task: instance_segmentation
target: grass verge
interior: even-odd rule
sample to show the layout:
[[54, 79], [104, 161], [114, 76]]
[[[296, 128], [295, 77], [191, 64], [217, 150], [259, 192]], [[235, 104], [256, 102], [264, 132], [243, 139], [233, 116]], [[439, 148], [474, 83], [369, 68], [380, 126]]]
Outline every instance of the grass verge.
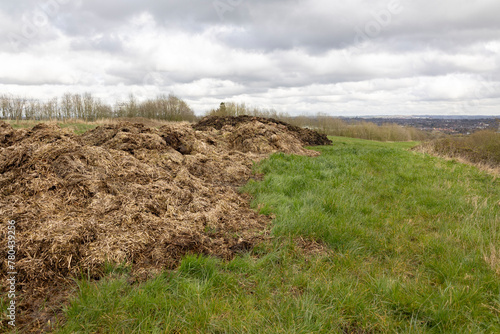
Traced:
[[[405, 150], [411, 143], [378, 143], [346, 138], [333, 138], [334, 146], [317, 148], [323, 155], [314, 158], [276, 154], [259, 165], [258, 170], [266, 175], [261, 182], [251, 181], [244, 189], [254, 196], [253, 205], [262, 212], [274, 214], [273, 230], [274, 240], [263, 244], [227, 263], [208, 257], [193, 255], [187, 256], [176, 271], [165, 272], [154, 279], [140, 284], [129, 284], [126, 268], [110, 269], [110, 275], [99, 282], [80, 281], [78, 294], [66, 311], [67, 323], [58, 329], [58, 333], [86, 332], [133, 333], [385, 333], [500, 333], [500, 205], [500, 181], [472, 167]], [[299, 241], [305, 238], [325, 246], [314, 252]]]

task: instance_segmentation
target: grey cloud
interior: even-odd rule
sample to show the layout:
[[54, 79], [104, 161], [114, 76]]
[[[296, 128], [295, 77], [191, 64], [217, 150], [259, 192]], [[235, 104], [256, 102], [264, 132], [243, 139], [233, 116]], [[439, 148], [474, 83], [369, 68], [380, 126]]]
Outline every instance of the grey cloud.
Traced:
[[[123, 1], [113, 0], [107, 1], [87, 0], [64, 4], [56, 11], [57, 17], [52, 18], [53, 24], [66, 33], [77, 36], [89, 36], [98, 32], [109, 33], [122, 24], [127, 19], [142, 12], [147, 12], [154, 16], [157, 23], [170, 28], [174, 27], [199, 32], [212, 25], [231, 25], [243, 27], [245, 32], [221, 34], [220, 39], [231, 46], [246, 49], [259, 49], [267, 52], [277, 49], [306, 48], [313, 52], [321, 52], [333, 48], [342, 48], [356, 43], [359, 30], [364, 31], [370, 24], [385, 19], [381, 13], [387, 13], [394, 0], [380, 1], [340, 1], [333, 3], [325, 0], [323, 5], [318, 5], [319, 1], [297, 0], [254, 1], [246, 0], [228, 2], [227, 0], [209, 1], [201, 0], [160, 2], [155, 0], [137, 1]], [[400, 0], [401, 13], [391, 14], [389, 24], [380, 27], [380, 31], [375, 38], [390, 38], [411, 39], [414, 45], [430, 45], [434, 44], [451, 47], [489, 37], [493, 38], [500, 28], [496, 13], [500, 12], [500, 2], [488, 0], [469, 1], [459, 0], [446, 0], [438, 2]], [[30, 0], [17, 5], [5, 2], [0, 8], [19, 18], [41, 7], [40, 2]], [[214, 4], [224, 3], [226, 7], [222, 20]], [[491, 32], [485, 34], [485, 28]], [[462, 34], [465, 29], [468, 33]]]
[[[201, 0], [160, 2], [152, 0], [142, 1], [107, 1], [88, 0], [61, 5], [57, 12], [57, 16], [52, 18], [52, 23], [67, 34], [86, 37], [101, 33], [111, 33], [128, 19], [143, 12], [152, 14], [157, 24], [170, 28], [180, 29], [198, 33], [212, 25], [230, 25], [242, 27], [242, 31], [234, 31], [219, 34], [220, 40], [229, 46], [244, 49], [256, 49], [267, 52], [279, 49], [306, 48], [309, 52], [324, 52], [330, 49], [339, 49], [355, 44], [366, 36], [366, 31], [375, 24], [379, 24], [380, 31], [373, 37], [368, 38], [382, 42], [392, 39], [403, 41], [395, 45], [402, 47], [429, 46], [447, 49], [497, 36], [500, 30], [500, 22], [495, 15], [500, 11], [500, 3], [487, 0], [470, 1], [456, 0], [446, 0], [438, 2], [401, 0], [373, 1], [364, 0], [328, 2], [301, 0], [252, 1], [246, 0], [228, 2], [227, 0], [209, 1]], [[27, 1], [17, 6], [4, 4], [1, 8], [19, 17], [40, 7], [40, 1]], [[222, 20], [214, 4], [225, 4]], [[390, 7], [400, 7], [400, 13], [389, 13]], [[384, 17], [384, 13], [390, 14], [390, 18]], [[412, 41], [404, 46], [404, 40]]]
[[[485, 0], [471, 1], [447, 1], [434, 2], [424, 1], [416, 2], [387, 0], [389, 1], [355, 1], [358, 7], [344, 1], [334, 10], [327, 8], [322, 12], [308, 10], [310, 2], [303, 1], [298, 5], [302, 10], [297, 12], [286, 7], [280, 9], [267, 5], [252, 5], [252, 23], [245, 26], [244, 33], [233, 35], [221, 36], [229, 45], [242, 48], [249, 47], [263, 50], [284, 49], [298, 47], [306, 48], [312, 52], [335, 48], [337, 49], [357, 44], [361, 41], [368, 40], [383, 43], [391, 39], [411, 41], [411, 45], [438, 47], [447, 49], [497, 37], [500, 31], [500, 22], [495, 15], [500, 11], [500, 3]], [[393, 8], [397, 7], [398, 11], [389, 12]]]
[[111, 53], [118, 53], [123, 52], [123, 43], [121, 39], [114, 34], [105, 34], [107, 35], [95, 37], [91, 39], [87, 38], [79, 38], [74, 40], [71, 44], [73, 49], [78, 51], [81, 50], [93, 50], [106, 52]]

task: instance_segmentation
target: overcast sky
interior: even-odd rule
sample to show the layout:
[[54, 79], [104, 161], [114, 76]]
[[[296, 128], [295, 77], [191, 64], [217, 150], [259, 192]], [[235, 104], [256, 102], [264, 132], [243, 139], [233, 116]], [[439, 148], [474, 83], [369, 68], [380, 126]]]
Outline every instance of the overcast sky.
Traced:
[[185, 0], [181, 1], [137, 0], [6, 0], [0, 2], [0, 92], [45, 99], [68, 92], [77, 93], [89, 92], [110, 102], [125, 99], [131, 92], [141, 100], [162, 93], [172, 93], [187, 101], [198, 115], [218, 105], [222, 101], [245, 102], [255, 107], [271, 108], [294, 115], [322, 113], [334, 115], [414, 115], [431, 114], [454, 115], [500, 115], [500, 0], [494, 0], [259, 0]]

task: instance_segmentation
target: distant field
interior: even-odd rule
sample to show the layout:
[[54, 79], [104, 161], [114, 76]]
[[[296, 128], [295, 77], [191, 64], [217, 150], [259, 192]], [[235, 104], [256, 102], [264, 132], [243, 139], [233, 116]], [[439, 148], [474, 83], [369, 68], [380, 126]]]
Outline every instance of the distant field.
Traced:
[[62, 128], [68, 128], [76, 134], [81, 134], [87, 131], [95, 128], [100, 125], [127, 121], [133, 123], [137, 122], [153, 127], [158, 127], [164, 124], [168, 123], [168, 121], [155, 120], [137, 117], [133, 118], [129, 118], [123, 117], [124, 118], [104, 119], [93, 122], [86, 122], [82, 120], [52, 121], [44, 121], [24, 120], [20, 121], [10, 120], [6, 120], [14, 129], [27, 128], [31, 128], [39, 123], [53, 123], [58, 125]]
[[[90, 122], [76, 121], [72, 120], [67, 122], [55, 121], [51, 121], [49, 123], [54, 123], [58, 125], [63, 128], [69, 128], [76, 134], [81, 134], [89, 130], [94, 128], [103, 123], [97, 122]], [[22, 121], [7, 120], [6, 122], [10, 124], [14, 129], [27, 128], [31, 128], [39, 123], [46, 123], [50, 121]]]
[[252, 181], [243, 189], [254, 196], [254, 206], [264, 213], [273, 214], [272, 240], [264, 243], [226, 263], [214, 258], [194, 255], [185, 257], [178, 270], [166, 272], [154, 279], [140, 284], [129, 284], [129, 268], [109, 265], [107, 278], [97, 282], [79, 281], [80, 290], [66, 311], [67, 323], [58, 325], [58, 333], [336, 333], [500, 333], [500, 181], [473, 167], [409, 151], [417, 143], [380, 143], [355, 139], [333, 137], [333, 146], [315, 148], [323, 154], [315, 158], [277, 154], [257, 165], [256, 170], [265, 174], [263, 181]]

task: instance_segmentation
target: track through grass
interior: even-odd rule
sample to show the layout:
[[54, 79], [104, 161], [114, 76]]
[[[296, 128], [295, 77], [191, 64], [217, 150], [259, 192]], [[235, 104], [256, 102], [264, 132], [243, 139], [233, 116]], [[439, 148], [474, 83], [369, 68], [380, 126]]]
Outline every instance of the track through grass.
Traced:
[[[334, 146], [317, 148], [323, 155], [315, 158], [277, 154], [258, 165], [258, 171], [265, 174], [263, 182], [252, 181], [243, 189], [254, 196], [253, 205], [264, 213], [272, 213], [276, 216], [272, 229], [275, 240], [257, 246], [251, 253], [244, 254], [227, 263], [209, 257], [190, 255], [183, 260], [178, 270], [164, 273], [150, 281], [135, 285], [127, 283], [128, 271], [122, 267], [110, 268], [110, 276], [96, 283], [81, 280], [78, 295], [66, 312], [69, 321], [57, 332], [162, 333], [475, 333], [499, 333], [500, 327], [500, 181], [472, 167], [407, 151], [412, 143], [380, 143], [344, 138], [333, 138]], [[312, 252], [295, 241], [306, 237], [326, 245], [324, 251]]]

